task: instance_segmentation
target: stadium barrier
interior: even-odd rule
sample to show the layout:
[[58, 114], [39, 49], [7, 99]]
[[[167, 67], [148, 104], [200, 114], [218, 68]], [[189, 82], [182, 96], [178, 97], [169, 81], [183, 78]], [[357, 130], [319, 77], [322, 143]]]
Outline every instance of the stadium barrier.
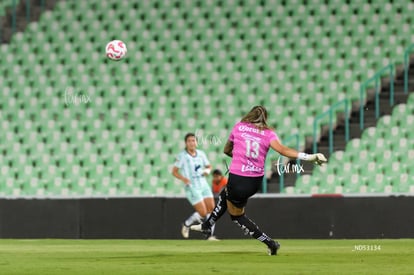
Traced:
[[[0, 199], [0, 238], [56, 238], [79, 239], [181, 239], [180, 230], [182, 221], [193, 212], [185, 198], [170, 197], [154, 198], [146, 198], [44, 199]], [[359, 197], [355, 196], [300, 196], [292, 197], [263, 194], [252, 198], [247, 209], [247, 215], [257, 222], [262, 230], [275, 238], [318, 238], [322, 239], [337, 238], [414, 238], [412, 227], [414, 223], [414, 196]], [[216, 235], [220, 238], [229, 239], [250, 238], [243, 235], [241, 230], [231, 222], [230, 217], [226, 213], [216, 226]], [[196, 232], [191, 234], [191, 238], [202, 239], [202, 235]]]
[[3, 10], [0, 10], [0, 20], [2, 21], [2, 25], [0, 27], [0, 43], [6, 43], [10, 41], [12, 36], [17, 32], [23, 31], [26, 26], [31, 22], [36, 21], [43, 12], [47, 9], [49, 9], [55, 5], [59, 0], [8, 0], [3, 2], [0, 6]]
[[390, 88], [390, 106], [394, 105], [394, 64], [389, 64], [381, 69], [376, 73], [369, 79], [361, 84], [360, 89], [360, 129], [363, 130], [364, 128], [364, 108], [365, 104], [364, 103], [366, 89], [373, 81], [375, 84], [375, 114], [377, 120], [380, 116], [379, 109], [379, 101], [380, 85], [381, 77], [385, 72], [389, 71], [390, 83], [389, 82]]
[[314, 120], [313, 127], [313, 153], [317, 153], [317, 134], [318, 128], [316, 127], [320, 124], [319, 123], [324, 117], [329, 116], [329, 153], [332, 154], [333, 152], [333, 132], [334, 128], [333, 121], [333, 117], [336, 113], [335, 111], [343, 105], [344, 105], [344, 109], [345, 117], [344, 115], [345, 127], [345, 142], [348, 142], [349, 138], [349, 101], [348, 99], [344, 99], [340, 101], [331, 106], [328, 110], [323, 113], [316, 116]]
[[407, 94], [408, 92], [409, 87], [408, 84], [408, 73], [410, 65], [410, 53], [414, 51], [414, 44], [409, 45], [404, 52], [404, 93]]
[[[288, 144], [292, 141], [290, 140], [294, 140], [295, 144], [295, 147], [294, 147], [297, 151], [301, 151], [300, 148], [300, 137], [298, 133], [291, 135], [290, 137], [286, 139], [286, 144]], [[284, 177], [285, 173], [280, 173], [280, 181], [279, 183], [280, 193], [283, 193], [284, 191]], [[300, 173], [296, 173], [296, 179], [298, 179], [300, 175]], [[297, 159], [297, 164], [300, 165], [301, 160], [299, 159]], [[286, 157], [282, 157], [283, 161], [285, 158]]]
[[[299, 151], [300, 151], [300, 137], [298, 133], [296, 133], [283, 140], [283, 144], [289, 146], [292, 140], [295, 142], [295, 147], [291, 147]], [[277, 154], [274, 150], [270, 149], [268, 153], [266, 158], [265, 169], [265, 174], [266, 176], [266, 170], [269, 166], [269, 161], [273, 165], [273, 161], [272, 156]], [[284, 187], [284, 173], [279, 174], [280, 183], [280, 193], [283, 193]], [[267, 177], [265, 176], [263, 177], [262, 192], [263, 193], [267, 193]], [[296, 178], [299, 178], [300, 174], [301, 173], [296, 173]], [[285, 160], [285, 157], [281, 156], [281, 160]], [[300, 159], [297, 160], [298, 165], [300, 165]]]

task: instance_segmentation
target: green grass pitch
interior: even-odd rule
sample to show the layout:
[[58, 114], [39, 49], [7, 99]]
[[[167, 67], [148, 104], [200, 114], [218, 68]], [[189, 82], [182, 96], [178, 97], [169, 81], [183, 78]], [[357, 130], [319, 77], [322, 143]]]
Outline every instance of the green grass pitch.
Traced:
[[211, 242], [200, 240], [8, 240], [0, 240], [0, 274], [109, 274], [113, 275], [122, 274], [414, 274], [414, 239], [387, 240], [279, 240], [282, 246], [277, 256], [268, 256], [264, 245], [253, 239], [231, 240], [223, 240], [219, 242]]

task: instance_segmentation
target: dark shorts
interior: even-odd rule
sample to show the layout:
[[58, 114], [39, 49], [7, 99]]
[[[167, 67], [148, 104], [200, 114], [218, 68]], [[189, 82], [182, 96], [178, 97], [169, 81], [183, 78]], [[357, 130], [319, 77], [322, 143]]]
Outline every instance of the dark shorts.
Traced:
[[226, 190], [227, 188], [227, 200], [237, 207], [242, 208], [247, 204], [248, 198], [254, 195], [261, 188], [262, 184], [263, 176], [257, 177], [246, 177], [232, 174], [230, 172], [227, 185]]

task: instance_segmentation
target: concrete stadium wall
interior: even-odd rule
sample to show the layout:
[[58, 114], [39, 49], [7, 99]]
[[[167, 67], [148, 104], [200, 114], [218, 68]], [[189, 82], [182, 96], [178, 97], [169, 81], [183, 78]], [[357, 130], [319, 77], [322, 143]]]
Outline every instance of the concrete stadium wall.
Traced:
[[[184, 198], [111, 198], [109, 199], [0, 199], [0, 238], [58, 238], [81, 239], [113, 238], [132, 239], [181, 239], [180, 227], [183, 220], [192, 213], [192, 208]], [[263, 231], [276, 238], [414, 238], [414, 197], [392, 196], [388, 197], [277, 197], [251, 198], [246, 214], [253, 219]], [[229, 217], [226, 213], [217, 225], [216, 234], [219, 238], [247, 238], [238, 227], [231, 222]], [[201, 234], [194, 232], [190, 238], [202, 239]]]

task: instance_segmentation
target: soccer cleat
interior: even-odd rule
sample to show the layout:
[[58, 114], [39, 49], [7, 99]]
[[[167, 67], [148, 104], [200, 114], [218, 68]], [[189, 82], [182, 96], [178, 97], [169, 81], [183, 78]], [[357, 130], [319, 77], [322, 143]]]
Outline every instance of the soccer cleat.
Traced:
[[184, 224], [183, 224], [181, 229], [181, 233], [183, 237], [183, 238], [188, 239], [189, 237], [190, 227], [189, 227]]
[[216, 237], [212, 235], [213, 236], [210, 236], [205, 240], [210, 241], [220, 241], [220, 240], [216, 238]]
[[201, 232], [206, 235], [209, 236], [211, 235], [211, 228], [206, 227], [202, 226], [205, 224], [195, 224], [197, 225], [192, 225], [191, 224], [190, 229], [196, 231]]
[[277, 251], [279, 250], [280, 246], [280, 245], [276, 240], [276, 242], [272, 240], [271, 244], [268, 247], [268, 254], [271, 255], [277, 255]]

